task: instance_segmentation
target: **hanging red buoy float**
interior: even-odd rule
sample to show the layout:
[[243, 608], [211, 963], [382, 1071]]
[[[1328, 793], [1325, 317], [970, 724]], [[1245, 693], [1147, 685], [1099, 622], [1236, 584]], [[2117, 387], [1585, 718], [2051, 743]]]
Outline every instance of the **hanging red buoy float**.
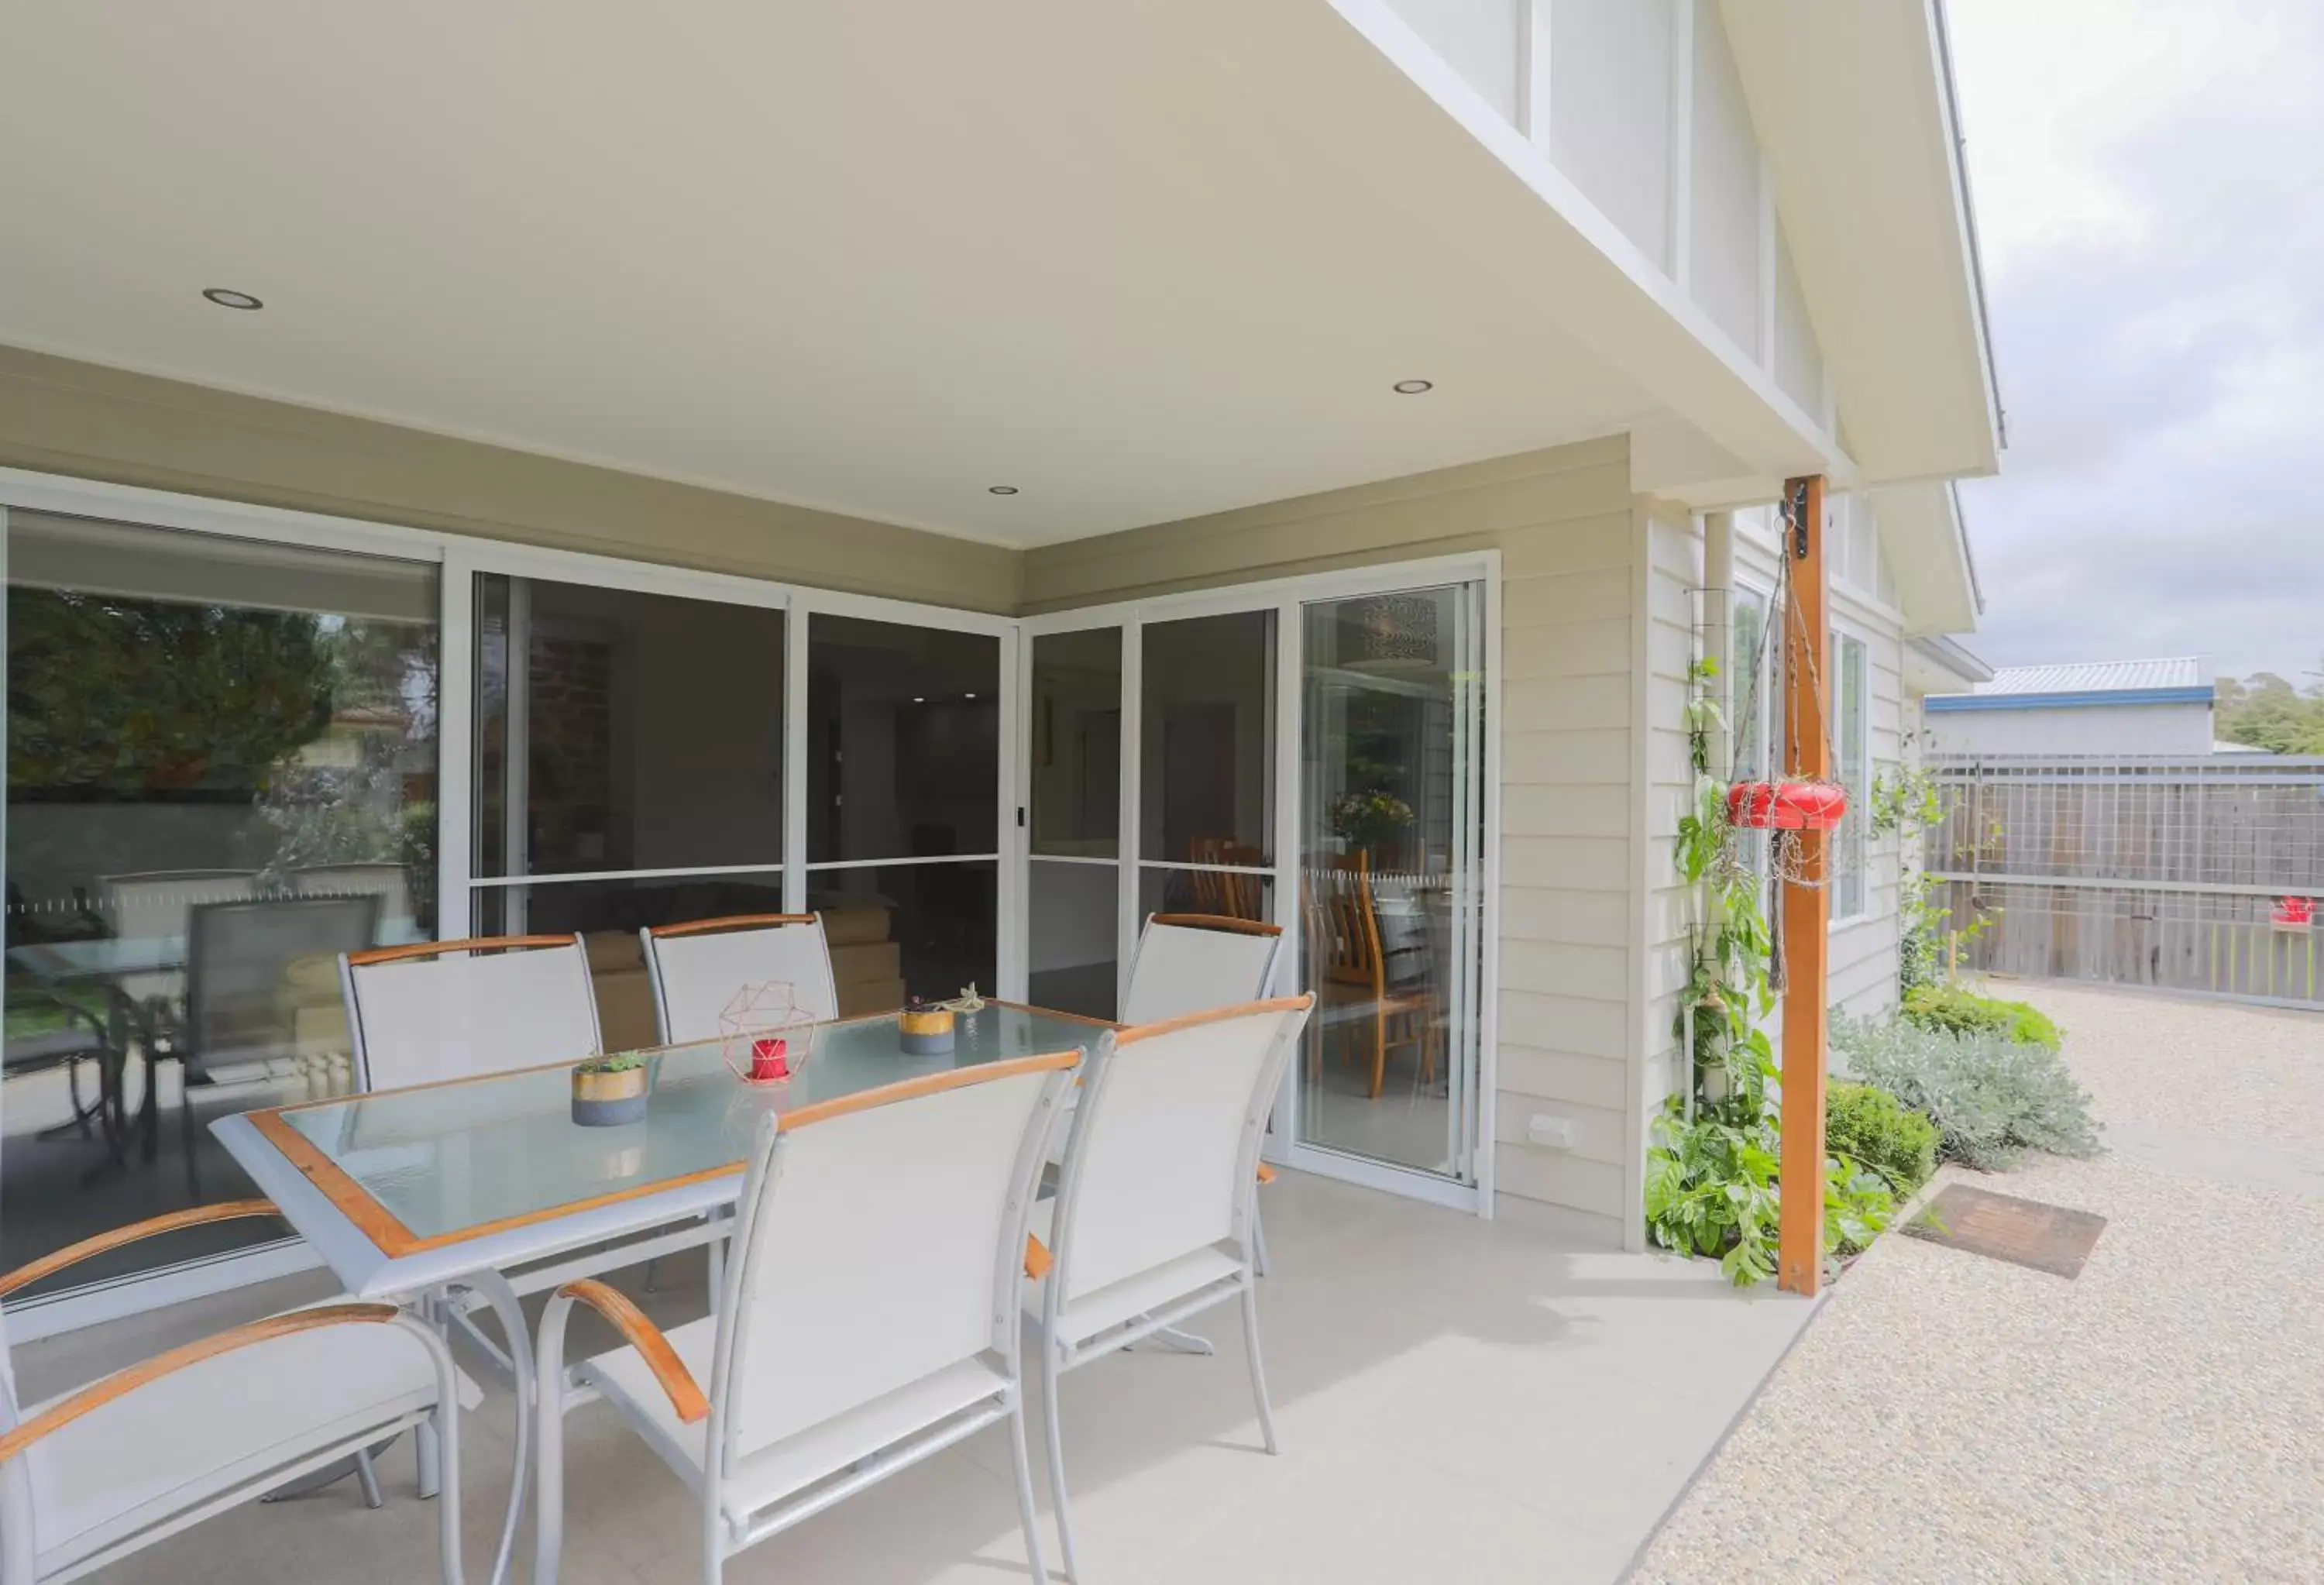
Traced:
[[2315, 916], [2315, 898], [2304, 896], [2287, 896], [2282, 898], [2271, 915], [2271, 924], [2273, 928], [2288, 931], [2306, 931], [2311, 928]]
[[1733, 784], [1727, 796], [1730, 824], [1744, 829], [1831, 831], [1839, 825], [1847, 808], [1847, 789], [1840, 784], [1819, 780], [1779, 782], [1750, 781]]

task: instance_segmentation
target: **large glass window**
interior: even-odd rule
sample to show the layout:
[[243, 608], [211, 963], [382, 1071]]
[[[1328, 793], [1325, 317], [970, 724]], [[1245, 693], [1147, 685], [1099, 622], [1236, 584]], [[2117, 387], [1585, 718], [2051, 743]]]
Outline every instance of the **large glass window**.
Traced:
[[[220, 1114], [341, 1092], [351, 1082], [336, 954], [436, 933], [438, 576], [425, 565], [19, 511], [7, 514], [9, 663], [5, 1142], [0, 1142], [0, 1269], [152, 1213], [257, 1192], [213, 1141], [207, 1125]], [[223, 1223], [77, 1267], [60, 1282], [74, 1286], [281, 1236], [270, 1223]]]
[[1259, 889], [1197, 882], [1194, 872], [1262, 871], [1274, 862], [1276, 612], [1270, 609], [1147, 623], [1141, 630], [1140, 866], [1175, 872], [1165, 883], [1171, 897], [1212, 897], [1227, 910], [1240, 912]]
[[731, 915], [782, 912], [784, 613], [779, 609], [488, 573], [475, 579], [475, 740], [470, 932], [480, 935], [576, 933], [585, 938], [604, 1042], [615, 1050], [653, 1044], [659, 1035], [638, 931], [646, 926]]
[[860, 935], [892, 965], [886, 973], [840, 986], [843, 1013], [899, 1006], [906, 994], [947, 998], [972, 981], [990, 994], [997, 967], [1001, 642], [994, 635], [817, 613], [808, 617], [807, 740], [807, 906], [825, 912], [838, 971], [842, 933]]
[[1468, 1174], [1481, 952], [1482, 751], [1479, 600], [1475, 585], [1310, 604], [1304, 611], [1300, 867], [1303, 986], [1317, 997], [1301, 1070], [1298, 1135], [1302, 1141], [1448, 1176]]
[[1028, 924], [1029, 998], [1038, 1005], [1111, 1018], [1118, 997], [1122, 647], [1120, 627], [1037, 635], [1030, 641]]

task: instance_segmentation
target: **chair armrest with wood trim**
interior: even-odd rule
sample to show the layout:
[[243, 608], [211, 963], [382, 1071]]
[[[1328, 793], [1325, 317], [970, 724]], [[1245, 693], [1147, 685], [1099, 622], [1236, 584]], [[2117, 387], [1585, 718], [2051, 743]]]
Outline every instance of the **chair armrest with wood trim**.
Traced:
[[79, 1262], [145, 1239], [186, 1228], [237, 1219], [283, 1215], [269, 1199], [253, 1199], [200, 1206], [160, 1216], [99, 1234], [41, 1258], [0, 1276], [0, 1297], [11, 1294]]
[[182, 1346], [114, 1374], [50, 1406], [0, 1437], [0, 1463], [5, 1463], [37, 1441], [155, 1380], [212, 1358], [288, 1336], [332, 1325], [394, 1323], [402, 1313], [392, 1304], [349, 1303], [294, 1311], [245, 1324]]
[[660, 1330], [626, 1296], [599, 1279], [584, 1279], [565, 1284], [557, 1290], [557, 1295], [587, 1304], [606, 1320], [638, 1353], [670, 1400], [673, 1409], [681, 1422], [693, 1424], [707, 1417], [710, 1406], [703, 1389]]

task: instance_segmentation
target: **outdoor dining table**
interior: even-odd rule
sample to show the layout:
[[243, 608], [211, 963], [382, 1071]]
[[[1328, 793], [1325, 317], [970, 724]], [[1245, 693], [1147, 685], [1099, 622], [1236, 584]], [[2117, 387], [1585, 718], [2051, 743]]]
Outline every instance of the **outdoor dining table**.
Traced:
[[954, 1050], [943, 1055], [906, 1055], [894, 1013], [785, 1028], [790, 1078], [768, 1084], [746, 1083], [736, 1070], [750, 1060], [717, 1039], [649, 1051], [650, 1098], [644, 1120], [615, 1127], [583, 1127], [572, 1121], [567, 1064], [256, 1110], [213, 1121], [214, 1135], [356, 1299], [412, 1304], [433, 1314], [450, 1294], [465, 1289], [494, 1311], [506, 1335], [519, 1402], [514, 1489], [492, 1579], [506, 1577], [530, 1465], [532, 1371], [524, 1316], [508, 1271], [585, 1248], [638, 1239], [641, 1261], [669, 1240], [646, 1237], [672, 1224], [714, 1217], [735, 1206], [754, 1135], [762, 1117], [938, 1073], [1031, 1055], [1093, 1048], [1103, 1022], [999, 1001], [957, 1015]]

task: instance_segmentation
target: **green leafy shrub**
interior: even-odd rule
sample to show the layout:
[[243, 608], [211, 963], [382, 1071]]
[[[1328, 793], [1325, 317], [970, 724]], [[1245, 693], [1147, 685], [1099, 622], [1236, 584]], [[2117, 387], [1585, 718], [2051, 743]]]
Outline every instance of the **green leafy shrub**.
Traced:
[[1903, 1017], [1886, 1020], [1835, 1020], [1831, 1035], [1833, 1049], [1855, 1081], [1884, 1090], [1932, 1120], [1941, 1133], [1941, 1156], [1985, 1170], [2006, 1166], [2026, 1147], [2076, 1156], [2095, 1156], [2102, 1148], [2089, 1111], [2089, 1100], [2054, 1050], [1987, 1032], [1956, 1034]]
[[2039, 1046], [2054, 1055], [2061, 1049], [2061, 1034], [2052, 1019], [2028, 1003], [1985, 997], [1953, 985], [1934, 985], [1917, 988], [1904, 1000], [1903, 1017], [1924, 1027], [1960, 1035], [1984, 1034]]
[[1863, 1083], [1834, 1083], [1830, 1089], [1827, 1105], [1827, 1147], [1832, 1155], [1849, 1158], [1878, 1173], [1896, 1196], [1908, 1195], [1927, 1181], [1936, 1168], [1940, 1132], [1928, 1118], [1905, 1107], [1891, 1092]]

